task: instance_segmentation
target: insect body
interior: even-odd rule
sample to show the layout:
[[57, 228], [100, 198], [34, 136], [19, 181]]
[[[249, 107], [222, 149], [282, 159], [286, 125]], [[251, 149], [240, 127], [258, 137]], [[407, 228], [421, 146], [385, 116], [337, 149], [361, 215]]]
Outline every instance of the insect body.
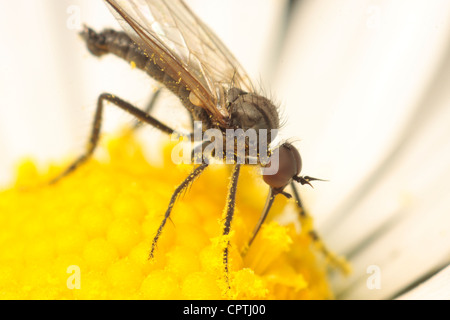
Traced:
[[[193, 121], [201, 122], [203, 131], [211, 129], [218, 130], [226, 141], [228, 130], [232, 129], [253, 130], [260, 139], [263, 132], [270, 132], [264, 143], [269, 144], [275, 137], [271, 132], [279, 128], [279, 118], [277, 109], [271, 101], [255, 92], [254, 87], [238, 62], [208, 27], [195, 16], [182, 0], [135, 0], [125, 1], [105, 0], [108, 6], [124, 28], [126, 32], [120, 32], [108, 29], [98, 33], [87, 27], [80, 33], [92, 55], [99, 56], [111, 53], [131, 63], [151, 76], [178, 97], [183, 105], [189, 112]], [[305, 216], [299, 196], [293, 183], [308, 184], [316, 178], [300, 176], [302, 164], [300, 154], [294, 146], [288, 143], [282, 143], [274, 152], [278, 157], [271, 157], [268, 163], [263, 164], [260, 158], [264, 155], [259, 149], [257, 163], [263, 166], [263, 178], [270, 188], [266, 204], [260, 219], [249, 241], [249, 246], [258, 232], [268, 213], [276, 196], [280, 194], [291, 197], [284, 189], [291, 184], [300, 214]], [[113, 94], [103, 93], [99, 97], [88, 149], [65, 171], [53, 180], [55, 182], [72, 171], [91, 156], [97, 146], [101, 124], [104, 102], [107, 101], [128, 112], [144, 123], [148, 124], [168, 134], [175, 134], [175, 130], [156, 119], [147, 112], [141, 110]], [[202, 161], [178, 187], [173, 194], [163, 220], [154, 237], [150, 252], [150, 259], [154, 256], [157, 243], [171, 212], [177, 198], [209, 165], [207, 161]], [[242, 163], [234, 163], [227, 199], [226, 217], [223, 229], [223, 235], [229, 234], [234, 211], [238, 180]], [[224, 267], [226, 278], [228, 273], [228, 245], [223, 252]], [[273, 173], [264, 169], [276, 165], [277, 170]], [[246, 150], [250, 147], [245, 139]], [[203, 141], [204, 146], [212, 141]], [[319, 241], [314, 231], [314, 240]], [[247, 157], [243, 163], [250, 162]]]

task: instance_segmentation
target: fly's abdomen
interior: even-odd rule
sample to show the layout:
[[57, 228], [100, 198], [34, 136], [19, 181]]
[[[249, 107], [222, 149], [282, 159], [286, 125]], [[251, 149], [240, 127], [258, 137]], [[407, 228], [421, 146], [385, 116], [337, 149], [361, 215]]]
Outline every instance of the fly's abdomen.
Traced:
[[81, 33], [82, 38], [85, 40], [88, 48], [91, 53], [96, 56], [101, 56], [108, 53], [113, 54], [127, 61], [135, 67], [144, 71], [157, 81], [161, 83], [178, 97], [186, 108], [192, 113], [196, 107], [190, 102], [189, 97], [190, 91], [184, 82], [179, 79], [175, 80], [162, 68], [155, 62], [157, 58], [154, 52], [145, 51], [141, 48], [124, 32], [119, 32], [111, 29], [107, 29], [99, 33], [87, 27]]

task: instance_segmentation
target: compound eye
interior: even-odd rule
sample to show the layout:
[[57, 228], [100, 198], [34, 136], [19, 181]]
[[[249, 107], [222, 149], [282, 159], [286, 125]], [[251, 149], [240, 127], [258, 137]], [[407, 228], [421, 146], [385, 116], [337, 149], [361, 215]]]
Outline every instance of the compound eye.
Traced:
[[[283, 190], [292, 180], [292, 179], [300, 174], [302, 167], [302, 161], [299, 153], [297, 149], [292, 145], [288, 143], [285, 143], [278, 148], [278, 152], [273, 153], [267, 166], [263, 167], [263, 179], [268, 185], [276, 190]], [[273, 170], [273, 166], [274, 166], [279, 169]]]

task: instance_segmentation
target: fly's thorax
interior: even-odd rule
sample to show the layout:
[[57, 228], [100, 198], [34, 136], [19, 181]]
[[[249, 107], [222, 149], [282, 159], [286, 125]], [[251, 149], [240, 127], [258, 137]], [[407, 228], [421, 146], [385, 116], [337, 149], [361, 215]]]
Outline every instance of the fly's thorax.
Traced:
[[232, 88], [227, 92], [228, 108], [230, 116], [230, 126], [235, 129], [241, 129], [245, 131], [250, 129], [255, 130], [259, 134], [260, 130], [265, 129], [269, 137], [268, 141], [269, 143], [274, 140], [275, 136], [271, 137], [271, 130], [278, 129], [279, 127], [279, 118], [276, 106], [268, 99], [255, 93], [248, 93], [236, 88]]

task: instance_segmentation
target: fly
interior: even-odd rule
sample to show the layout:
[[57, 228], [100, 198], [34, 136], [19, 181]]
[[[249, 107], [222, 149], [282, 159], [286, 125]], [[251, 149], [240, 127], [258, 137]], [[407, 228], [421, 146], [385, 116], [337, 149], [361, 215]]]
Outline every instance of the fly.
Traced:
[[[203, 131], [214, 129], [220, 132], [225, 141], [228, 129], [255, 130], [258, 135], [264, 130], [271, 131], [279, 128], [279, 115], [276, 107], [271, 101], [255, 92], [255, 88], [239, 63], [219, 39], [187, 6], [182, 0], [105, 0], [106, 4], [125, 30], [121, 32], [109, 29], [97, 32], [87, 27], [80, 33], [91, 53], [98, 57], [107, 54], [114, 54], [142, 70], [178, 97], [191, 116], [192, 122], [196, 121], [201, 122]], [[242, 254], [244, 254], [255, 238], [269, 211], [277, 195], [292, 196], [284, 190], [290, 185], [300, 216], [300, 221], [304, 221], [308, 218], [294, 183], [308, 184], [317, 179], [300, 175], [302, 163], [299, 151], [291, 143], [285, 142], [268, 154], [278, 154], [263, 165], [261, 160], [262, 154], [257, 153], [258, 162], [262, 167], [262, 177], [269, 187], [269, 192], [266, 203], [260, 218]], [[143, 111], [122, 99], [110, 93], [104, 93], [99, 96], [91, 133], [87, 150], [64, 171], [50, 182], [54, 183], [74, 170], [92, 156], [98, 143], [105, 102], [109, 102], [134, 116], [142, 123], [148, 124], [168, 134], [177, 134], [175, 130], [152, 116], [149, 112], [158, 95], [154, 95], [148, 109]], [[149, 255], [150, 259], [154, 257], [157, 243], [178, 196], [188, 188], [193, 181], [205, 171], [209, 165], [208, 161], [201, 161], [190, 174], [176, 189], [172, 196], [165, 214], [152, 242]], [[234, 163], [227, 198], [223, 231], [224, 236], [229, 234], [234, 213], [239, 174], [242, 163]], [[321, 245], [323, 253], [332, 261], [338, 261], [323, 245], [316, 233], [310, 229], [310, 235], [313, 240]], [[223, 259], [225, 275], [228, 282], [228, 243], [223, 250]], [[278, 169], [274, 174], [264, 170], [275, 162]], [[211, 141], [204, 140], [201, 147], [207, 147]], [[270, 143], [275, 138], [269, 135], [266, 142]], [[250, 145], [246, 142], [245, 147], [247, 152]], [[249, 163], [247, 157], [243, 163]]]

